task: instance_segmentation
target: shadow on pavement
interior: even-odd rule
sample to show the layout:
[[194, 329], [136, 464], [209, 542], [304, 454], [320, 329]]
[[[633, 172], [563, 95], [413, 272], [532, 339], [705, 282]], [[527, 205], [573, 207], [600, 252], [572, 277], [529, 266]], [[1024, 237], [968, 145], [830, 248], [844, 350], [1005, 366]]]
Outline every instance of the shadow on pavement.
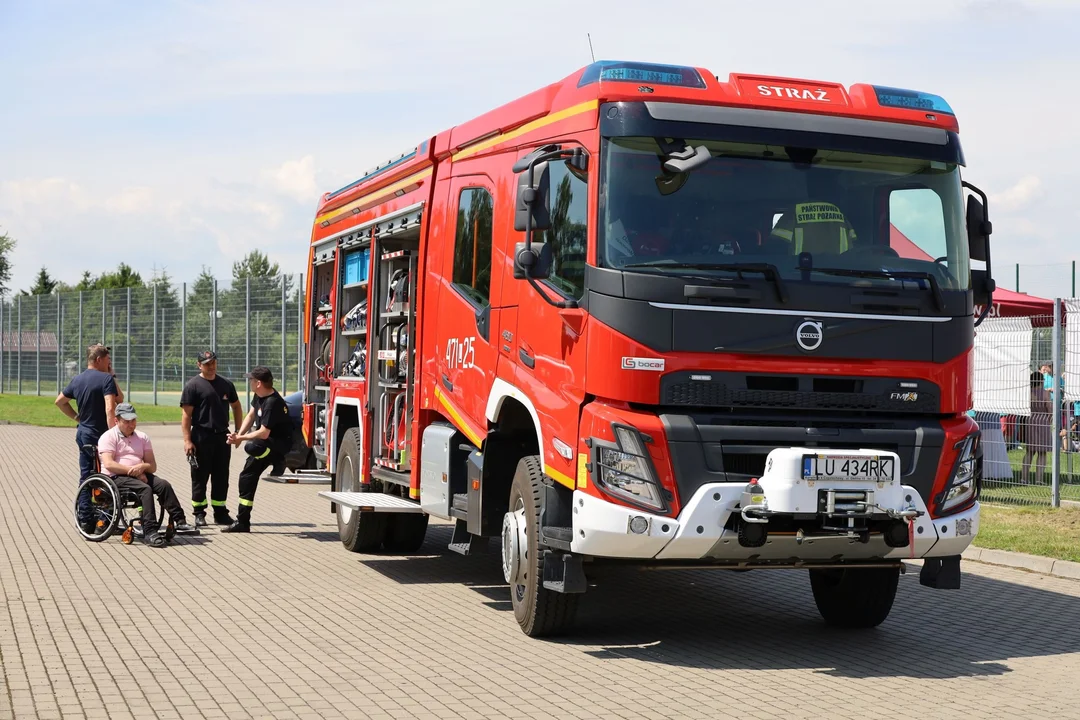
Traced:
[[[1018, 657], [1042, 657], [1075, 652], [1080, 643], [1080, 598], [1036, 587], [1047, 579], [1032, 574], [1030, 584], [1019, 584], [965, 572], [961, 590], [933, 590], [919, 585], [917, 567], [902, 577], [891, 617], [875, 630], [847, 631], [825, 627], [815, 607], [806, 571], [764, 570], [741, 573], [718, 570], [645, 571], [610, 567], [589, 572], [590, 590], [581, 599], [576, 626], [571, 635], [553, 641], [598, 657], [627, 658], [673, 666], [709, 669], [810, 669], [838, 677], [864, 678], [881, 677], [944, 678], [1003, 675], [1011, 671], [1005, 661]], [[451, 535], [449, 526], [432, 526], [422, 550], [410, 557], [358, 555], [360, 563], [402, 584], [456, 583], [469, 587], [484, 598], [483, 604], [501, 612], [512, 609], [508, 588], [503, 581], [496, 543], [470, 556], [460, 556], [445, 549]]]

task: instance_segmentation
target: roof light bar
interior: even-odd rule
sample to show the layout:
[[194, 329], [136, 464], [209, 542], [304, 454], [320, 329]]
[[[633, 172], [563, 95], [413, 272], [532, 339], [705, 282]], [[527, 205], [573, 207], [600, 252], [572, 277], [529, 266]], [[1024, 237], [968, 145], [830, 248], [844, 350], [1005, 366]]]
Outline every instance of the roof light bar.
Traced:
[[873, 86], [879, 105], [886, 107], [890, 107], [917, 110], [955, 115], [951, 107], [942, 97], [933, 94], [909, 90], [879, 86]]
[[700, 74], [692, 67], [621, 61], [598, 61], [586, 67], [578, 83], [578, 87], [602, 81], [636, 82], [660, 85], [666, 85], [704, 89], [706, 85]]

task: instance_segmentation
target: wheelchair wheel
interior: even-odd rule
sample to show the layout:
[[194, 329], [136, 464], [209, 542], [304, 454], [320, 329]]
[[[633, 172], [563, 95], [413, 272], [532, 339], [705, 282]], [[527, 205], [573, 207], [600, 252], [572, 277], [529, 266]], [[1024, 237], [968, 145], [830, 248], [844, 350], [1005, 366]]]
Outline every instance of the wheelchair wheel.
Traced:
[[75, 502], [74, 513], [76, 528], [83, 538], [92, 542], [101, 542], [107, 539], [115, 532], [123, 514], [121, 506], [120, 493], [110, 477], [98, 474], [91, 474], [79, 486]]

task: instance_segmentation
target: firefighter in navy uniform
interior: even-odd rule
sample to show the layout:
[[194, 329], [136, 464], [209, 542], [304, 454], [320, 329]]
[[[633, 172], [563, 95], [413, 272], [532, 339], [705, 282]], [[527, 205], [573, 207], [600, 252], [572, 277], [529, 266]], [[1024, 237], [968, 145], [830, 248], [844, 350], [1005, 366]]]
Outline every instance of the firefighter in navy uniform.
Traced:
[[[231, 448], [227, 440], [229, 433], [229, 408], [232, 410], [234, 432], [240, 428], [242, 409], [234, 384], [217, 373], [216, 354], [211, 350], [200, 352], [197, 358], [200, 374], [187, 382], [183, 389], [180, 401], [183, 410], [182, 427], [186, 453], [191, 464], [192, 502], [196, 526], [206, 526], [206, 507], [212, 506], [215, 524], [226, 526], [234, 523], [226, 504], [228, 491]], [[212, 485], [208, 504], [206, 494], [208, 479]]]
[[280, 467], [284, 465], [284, 458], [291, 446], [292, 424], [285, 401], [273, 386], [273, 375], [266, 366], [257, 366], [247, 374], [253, 396], [250, 409], [238, 433], [229, 434], [228, 441], [236, 446], [243, 445], [248, 457], [239, 479], [239, 503], [236, 521], [221, 532], [250, 532], [250, 516], [260, 475], [270, 466]]

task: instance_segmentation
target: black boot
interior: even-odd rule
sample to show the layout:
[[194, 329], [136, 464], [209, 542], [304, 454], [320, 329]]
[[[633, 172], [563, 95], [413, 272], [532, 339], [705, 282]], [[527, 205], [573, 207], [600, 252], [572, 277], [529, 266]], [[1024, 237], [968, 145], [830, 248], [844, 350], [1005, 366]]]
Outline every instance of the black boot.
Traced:
[[236, 533], [250, 533], [250, 515], [251, 511], [250, 506], [241, 505], [238, 510], [236, 521], [231, 524], [227, 527], [222, 529], [221, 532]]
[[234, 522], [233, 518], [226, 507], [214, 507], [214, 519], [215, 525], [224, 526], [232, 525]]

